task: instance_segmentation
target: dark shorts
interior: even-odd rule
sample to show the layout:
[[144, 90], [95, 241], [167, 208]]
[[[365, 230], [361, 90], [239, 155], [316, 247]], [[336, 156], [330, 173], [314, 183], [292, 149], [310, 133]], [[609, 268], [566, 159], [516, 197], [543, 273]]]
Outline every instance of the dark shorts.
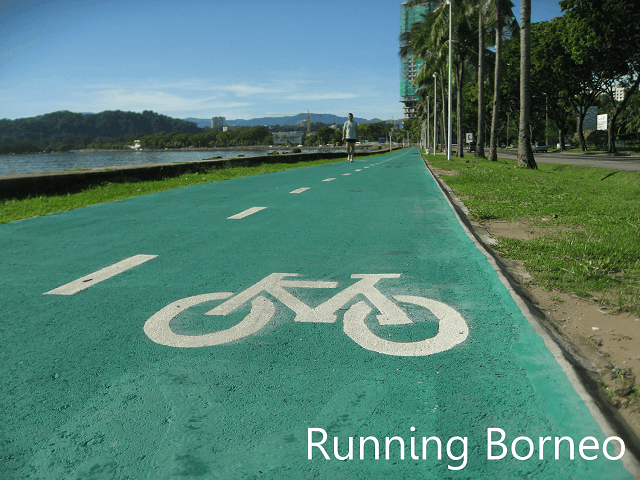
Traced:
[[354, 143], [354, 144], [356, 143], [356, 139], [346, 139], [346, 142], [349, 143]]

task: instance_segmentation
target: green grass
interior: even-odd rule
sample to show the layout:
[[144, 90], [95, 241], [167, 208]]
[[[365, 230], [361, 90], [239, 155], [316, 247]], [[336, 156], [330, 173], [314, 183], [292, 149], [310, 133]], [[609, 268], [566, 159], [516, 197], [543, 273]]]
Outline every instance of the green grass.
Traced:
[[[200, 184], [231, 179], [246, 176], [263, 174], [285, 170], [345, 161], [344, 157], [337, 159], [324, 159], [294, 163], [271, 163], [248, 167], [214, 168], [198, 173], [190, 173], [160, 180], [129, 183], [105, 183], [77, 193], [55, 196], [43, 196], [19, 200], [13, 199], [0, 200], [0, 224], [37, 216], [103, 203], [115, 201], [142, 195]], [[386, 152], [365, 157], [375, 157]]]
[[502, 237], [496, 249], [502, 256], [520, 260], [533, 275], [536, 283], [548, 290], [557, 289], [587, 297], [596, 296], [627, 311], [640, 313], [640, 173], [598, 169], [571, 165], [539, 164], [537, 170], [515, 168], [515, 162], [506, 160], [491, 162], [467, 156], [464, 160], [447, 161], [445, 156], [428, 156], [430, 164], [440, 169], [456, 171], [455, 175], [442, 177], [469, 208], [474, 218], [480, 222], [490, 220], [523, 221], [534, 225], [539, 232], [533, 239], [526, 241]]

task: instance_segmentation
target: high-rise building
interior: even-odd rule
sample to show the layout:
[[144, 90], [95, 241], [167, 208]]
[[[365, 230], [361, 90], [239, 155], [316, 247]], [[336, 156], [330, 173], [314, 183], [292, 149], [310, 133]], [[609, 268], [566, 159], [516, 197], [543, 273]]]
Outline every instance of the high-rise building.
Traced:
[[223, 129], [226, 119], [225, 117], [212, 117], [211, 126], [212, 129]]
[[[412, 85], [412, 81], [425, 62], [419, 59], [415, 62], [411, 54], [401, 58], [400, 100], [404, 105], [404, 119], [415, 118], [416, 97], [415, 94], [416, 86]], [[424, 15], [433, 11], [443, 2], [441, 1], [432, 1], [413, 6], [408, 6], [409, 1], [401, 4], [401, 34], [410, 31], [413, 24], [423, 21]]]

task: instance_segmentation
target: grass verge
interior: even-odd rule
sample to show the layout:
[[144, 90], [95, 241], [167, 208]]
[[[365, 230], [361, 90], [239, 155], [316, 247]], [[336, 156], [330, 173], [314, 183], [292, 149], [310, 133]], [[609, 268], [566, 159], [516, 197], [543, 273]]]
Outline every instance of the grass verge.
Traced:
[[496, 162], [472, 159], [447, 161], [446, 156], [429, 156], [429, 165], [444, 171], [442, 178], [466, 204], [475, 220], [481, 223], [493, 220], [517, 221], [533, 225], [537, 233], [530, 241], [502, 237], [494, 248], [504, 257], [522, 261], [526, 269], [533, 274], [535, 283], [547, 290], [556, 289], [586, 297], [596, 296], [609, 305], [616, 305], [623, 311], [640, 313], [640, 173], [601, 169], [569, 165], [539, 164], [537, 170], [515, 168], [515, 161], [503, 160]]
[[[346, 161], [341, 159], [324, 159], [294, 163], [267, 163], [255, 166], [247, 167], [215, 168], [197, 173], [189, 173], [174, 177], [159, 180], [124, 183], [114, 183], [106, 182], [102, 185], [90, 188], [78, 193], [62, 195], [33, 197], [19, 200], [15, 199], [0, 200], [0, 224], [14, 221], [107, 202], [116, 201], [137, 196], [200, 184], [226, 180], [239, 177], [269, 173], [291, 169]], [[361, 158], [368, 158], [384, 154], [384, 152]]]

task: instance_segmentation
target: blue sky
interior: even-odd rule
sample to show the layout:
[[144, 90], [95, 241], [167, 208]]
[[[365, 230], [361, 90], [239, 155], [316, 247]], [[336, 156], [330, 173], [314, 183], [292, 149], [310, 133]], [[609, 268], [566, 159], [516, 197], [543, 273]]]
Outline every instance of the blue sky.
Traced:
[[[399, 101], [400, 64], [397, 56], [401, 0], [261, 0], [155, 1], [1, 0], [0, 5], [0, 118], [24, 118], [60, 110], [79, 112], [97, 112], [116, 109], [139, 112], [148, 110], [178, 118], [223, 116], [229, 119], [245, 119], [310, 111], [340, 115], [352, 112], [359, 117], [389, 119], [402, 117], [402, 105]], [[532, 0], [532, 21], [547, 20], [560, 14], [559, 2], [551, 0]], [[520, 1], [515, 1], [514, 12], [519, 19]]]

